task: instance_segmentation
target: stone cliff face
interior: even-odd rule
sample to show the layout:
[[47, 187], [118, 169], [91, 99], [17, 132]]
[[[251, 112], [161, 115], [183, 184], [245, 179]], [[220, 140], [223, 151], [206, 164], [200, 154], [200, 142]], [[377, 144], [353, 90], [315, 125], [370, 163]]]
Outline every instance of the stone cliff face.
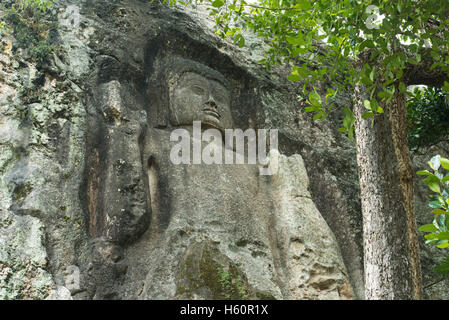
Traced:
[[[0, 86], [0, 299], [347, 299], [363, 297], [361, 222], [354, 146], [337, 132], [339, 113], [325, 122], [317, 123], [303, 113], [294, 86], [285, 82], [282, 70], [268, 72], [258, 64], [264, 45], [248, 34], [247, 47], [241, 50], [215, 37], [208, 27], [211, 23], [203, 11], [180, 10], [138, 0], [132, 1], [60, 1], [46, 17], [53, 43], [59, 49], [44, 59], [36, 60], [20, 42], [14, 29], [2, 40]], [[223, 126], [244, 129], [279, 129], [279, 172], [272, 176], [259, 176], [256, 165], [172, 165], [168, 155], [170, 148], [169, 133], [176, 128], [190, 128], [189, 118], [195, 120], [195, 97], [212, 91]], [[195, 96], [182, 86], [182, 75], [188, 73], [201, 84]], [[178, 114], [176, 99], [189, 102]], [[432, 289], [432, 297], [445, 298], [442, 290]], [[231, 123], [223, 121], [229, 108]], [[340, 104], [351, 103], [342, 98]]]

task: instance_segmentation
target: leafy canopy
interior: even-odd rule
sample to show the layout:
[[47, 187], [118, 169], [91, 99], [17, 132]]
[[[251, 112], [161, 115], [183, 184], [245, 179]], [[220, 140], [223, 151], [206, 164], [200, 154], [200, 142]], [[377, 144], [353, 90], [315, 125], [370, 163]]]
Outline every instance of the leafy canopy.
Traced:
[[[268, 66], [287, 63], [291, 65], [291, 74], [287, 77], [292, 82], [300, 81], [304, 84], [303, 92], [308, 102], [306, 112], [315, 112], [315, 119], [324, 119], [333, 106], [331, 97], [341, 89], [350, 91], [357, 82], [366, 86], [371, 97], [363, 102], [367, 110], [363, 118], [368, 118], [384, 111], [381, 105], [389, 102], [397, 90], [405, 94], [407, 87], [406, 71], [408, 67], [421, 64], [423, 57], [423, 49], [426, 49], [426, 57], [432, 58], [431, 69], [438, 68], [445, 72], [449, 71], [448, 47], [449, 43], [449, 2], [438, 0], [375, 0], [371, 1], [353, 0], [261, 0], [254, 2], [243, 0], [168, 0], [172, 5], [178, 3], [185, 5], [203, 3], [210, 5], [208, 9], [216, 21], [216, 32], [223, 37], [230, 37], [242, 48], [245, 44], [245, 30], [250, 30], [265, 40], [268, 45], [265, 58], [261, 61]], [[351, 138], [353, 127], [353, 115], [345, 109], [345, 123], [341, 131], [348, 131]], [[320, 97], [315, 89], [320, 82], [328, 83], [336, 90], [328, 91], [326, 97]], [[361, 66], [357, 62], [361, 56], [367, 57]], [[444, 89], [449, 91], [449, 85], [446, 81]]]

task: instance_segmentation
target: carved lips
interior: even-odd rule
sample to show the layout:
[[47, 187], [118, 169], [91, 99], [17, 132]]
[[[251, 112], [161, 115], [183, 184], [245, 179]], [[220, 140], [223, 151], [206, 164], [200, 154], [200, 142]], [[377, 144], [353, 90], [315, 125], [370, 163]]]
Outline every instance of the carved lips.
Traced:
[[214, 117], [218, 120], [220, 120], [221, 116], [216, 110], [209, 108], [205, 107], [207, 108], [203, 108], [203, 112], [207, 115], [210, 115]]

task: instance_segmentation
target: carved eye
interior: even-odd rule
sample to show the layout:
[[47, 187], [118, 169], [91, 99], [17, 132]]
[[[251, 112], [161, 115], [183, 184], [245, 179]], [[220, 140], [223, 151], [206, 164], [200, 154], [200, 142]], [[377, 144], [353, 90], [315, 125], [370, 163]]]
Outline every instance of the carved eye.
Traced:
[[227, 101], [224, 95], [220, 94], [216, 94], [215, 97], [216, 101], [223, 103]]
[[194, 93], [200, 95], [204, 95], [205, 91], [201, 86], [197, 85], [192, 85], [191, 88]]

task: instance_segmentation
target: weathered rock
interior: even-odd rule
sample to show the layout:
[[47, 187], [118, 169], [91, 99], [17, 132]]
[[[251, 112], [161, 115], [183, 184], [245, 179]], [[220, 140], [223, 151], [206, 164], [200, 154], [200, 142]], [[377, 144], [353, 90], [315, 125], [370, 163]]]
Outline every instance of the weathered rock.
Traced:
[[[235, 128], [270, 128], [268, 107], [280, 100], [274, 96], [283, 90], [275, 80], [255, 62], [257, 55], [249, 59], [232, 45], [218, 39], [203, 26], [210, 23], [202, 18], [200, 33], [197, 22], [181, 11], [150, 3], [134, 2], [87, 2], [73, 3], [60, 1], [48, 18], [60, 23], [54, 33], [61, 52], [40, 63], [33, 62], [29, 56], [18, 57], [16, 47], [1, 56], [6, 71], [2, 81], [2, 110], [0, 146], [2, 150], [1, 208], [15, 219], [20, 215], [40, 225], [40, 237], [31, 234], [49, 263], [39, 267], [47, 276], [47, 295], [52, 299], [73, 299], [182, 298], [305, 298], [314, 299], [352, 297], [350, 285], [335, 239], [313, 203], [307, 190], [307, 175], [300, 156], [283, 157], [279, 177], [266, 178], [258, 175], [258, 166], [244, 166], [225, 169], [204, 167], [183, 174], [182, 168], [159, 162], [159, 192], [166, 191], [159, 199], [160, 213], [147, 204], [149, 194], [143, 145], [149, 128], [164, 128], [168, 104], [163, 105], [166, 87], [148, 86], [157, 82], [160, 57], [178, 56], [208, 67], [223, 75], [230, 91], [231, 112]], [[7, 239], [4, 246], [13, 247], [12, 239]], [[226, 177], [230, 179], [229, 186], [219, 180]], [[194, 263], [193, 270], [182, 267]], [[5, 282], [5, 289], [13, 284]], [[30, 259], [39, 255], [32, 253]]]
[[0, 234], [0, 299], [44, 299], [50, 293], [54, 283], [51, 275], [47, 270], [47, 254], [43, 244], [45, 236], [42, 223], [36, 218], [29, 216], [19, 216], [7, 211], [0, 210], [0, 227], [2, 231]]
[[[9, 254], [0, 258], [0, 263], [8, 268], [16, 268], [14, 275], [5, 275], [0, 286], [1, 298], [22, 298], [43, 299], [64, 285], [59, 274], [76, 260], [75, 252], [83, 247], [84, 229], [84, 222], [78, 194], [83, 168], [85, 111], [81, 99], [82, 89], [67, 77], [64, 76], [64, 70], [58, 70], [53, 66], [31, 61], [20, 55], [18, 48], [13, 45], [14, 39], [12, 35], [2, 38], [2, 50], [0, 57], [3, 75], [0, 81], [1, 90], [0, 119], [0, 147], [2, 151], [0, 159], [0, 214], [12, 222], [0, 227], [2, 251]], [[67, 70], [74, 61], [67, 60], [59, 65]], [[60, 29], [59, 34], [68, 36], [67, 31]], [[76, 30], [69, 30], [70, 35], [75, 38]], [[48, 19], [57, 19], [53, 16]]]
[[65, 287], [61, 286], [58, 286], [56, 290], [52, 291], [50, 295], [45, 299], [47, 300], [73, 300], [72, 297], [70, 290]]
[[[302, 162], [297, 166], [299, 171], [289, 170], [295, 177], [302, 172], [296, 183], [297, 194], [284, 194], [283, 185], [289, 184], [276, 175], [271, 178], [258, 175], [258, 167], [254, 165], [174, 165], [169, 159], [174, 143], [170, 142], [170, 131], [179, 127], [189, 131], [194, 120], [201, 120], [206, 124], [221, 130], [232, 128], [231, 113], [234, 124], [246, 128], [260, 128], [264, 123], [263, 97], [259, 91], [261, 85], [268, 86], [267, 80], [256, 74], [251, 74], [233, 62], [235, 58], [220, 52], [203, 39], [169, 29], [149, 36], [145, 48], [144, 66], [133, 66], [134, 86], [123, 80], [123, 67], [109, 58], [102, 56], [102, 67], [96, 79], [100, 84], [92, 99], [88, 143], [93, 148], [87, 153], [86, 195], [91, 235], [124, 247], [127, 267], [126, 275], [114, 277], [114, 263], [99, 273], [117, 281], [109, 281], [108, 288], [103, 288], [98, 279], [94, 297], [154, 299], [180, 298], [185, 297], [204, 299], [218, 297], [217, 280], [231, 272], [241, 284], [241, 297], [269, 296], [276, 298], [337, 298], [353, 296], [339, 251], [331, 232], [310, 199], [301, 201], [292, 207], [289, 202], [295, 202], [298, 194], [309, 198], [305, 172]], [[216, 108], [220, 122], [203, 115], [198, 97], [206, 93], [213, 96], [209, 108]], [[298, 276], [300, 262], [290, 263], [292, 259], [312, 262], [312, 268], [303, 268]], [[317, 238], [302, 238], [307, 229], [303, 226], [310, 226]], [[198, 88], [191, 94], [187, 85], [191, 80]], [[291, 242], [304, 244], [305, 253], [295, 246]], [[191, 251], [199, 258], [191, 262]], [[210, 54], [202, 56], [197, 53], [206, 51]], [[176, 23], [186, 22], [178, 17]], [[194, 264], [188, 269], [184, 264]], [[316, 246], [309, 241], [318, 241]]]

